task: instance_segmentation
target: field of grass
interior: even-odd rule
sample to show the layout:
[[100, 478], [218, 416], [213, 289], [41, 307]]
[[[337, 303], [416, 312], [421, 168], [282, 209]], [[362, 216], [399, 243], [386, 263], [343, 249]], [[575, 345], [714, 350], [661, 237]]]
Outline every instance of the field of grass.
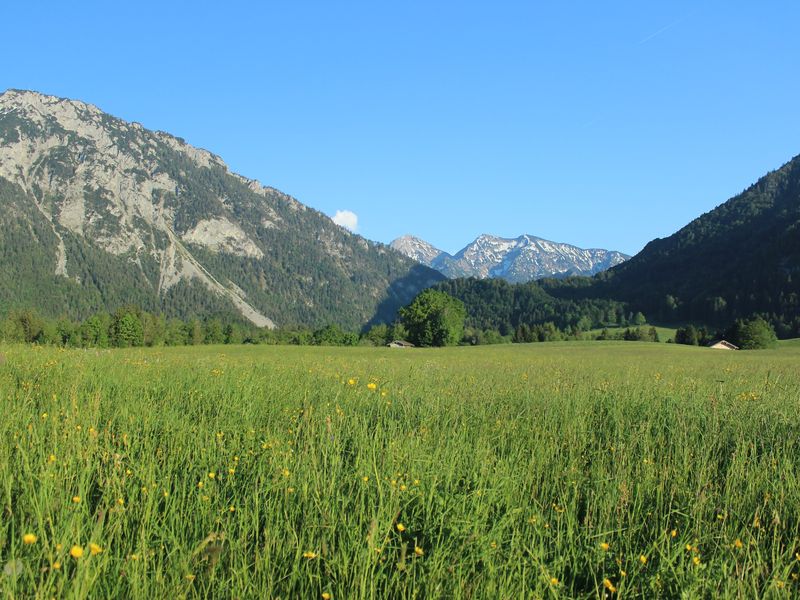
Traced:
[[0, 347], [0, 510], [0, 589], [5, 597], [184, 598], [596, 598], [604, 594], [622, 598], [791, 598], [800, 594], [800, 344], [784, 344], [774, 351], [728, 352], [672, 345], [625, 342], [575, 342], [433, 350], [267, 347], [218, 347], [109, 351]]
[[[670, 339], [674, 340], [677, 328], [652, 325], [648, 324], [640, 327], [648, 329], [651, 327], [655, 327], [659, 337], [659, 342], [665, 342]], [[594, 339], [601, 334], [604, 328], [596, 328], [586, 332], [588, 336], [584, 339]], [[626, 327], [613, 326], [605, 328], [610, 332], [614, 333], [621, 330], [624, 331]], [[637, 326], [632, 325], [631, 328], [636, 328]]]

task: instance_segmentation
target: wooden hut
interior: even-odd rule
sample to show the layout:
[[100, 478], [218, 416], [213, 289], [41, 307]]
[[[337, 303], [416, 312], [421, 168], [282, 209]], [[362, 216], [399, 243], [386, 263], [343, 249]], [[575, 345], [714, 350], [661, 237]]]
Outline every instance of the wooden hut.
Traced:
[[723, 339], [715, 342], [709, 345], [709, 348], [715, 349], [734, 350], [739, 350], [739, 347]]
[[412, 343], [402, 340], [395, 340], [386, 345], [390, 348], [413, 348], [415, 347]]

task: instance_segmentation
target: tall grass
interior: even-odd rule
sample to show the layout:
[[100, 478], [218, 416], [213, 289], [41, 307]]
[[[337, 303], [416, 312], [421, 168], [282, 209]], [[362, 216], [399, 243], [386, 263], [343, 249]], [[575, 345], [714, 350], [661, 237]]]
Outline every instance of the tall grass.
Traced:
[[[259, 347], [110, 351], [64, 351], [16, 346], [1, 348], [0, 373], [0, 501], [0, 588], [6, 597], [456, 598], [743, 597], [790, 598], [800, 595], [800, 346], [751, 353], [635, 343], [570, 343], [425, 351]], [[85, 550], [81, 559], [69, 555], [74, 545]]]

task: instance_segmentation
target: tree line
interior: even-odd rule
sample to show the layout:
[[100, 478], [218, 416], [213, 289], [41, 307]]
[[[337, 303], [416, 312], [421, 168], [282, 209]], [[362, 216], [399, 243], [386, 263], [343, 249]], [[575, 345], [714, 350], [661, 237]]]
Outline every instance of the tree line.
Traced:
[[[378, 324], [359, 332], [349, 331], [336, 324], [314, 329], [301, 326], [287, 326], [275, 329], [261, 328], [229, 318], [219, 317], [181, 319], [148, 312], [136, 306], [124, 306], [112, 313], [99, 312], [80, 322], [66, 318], [50, 319], [33, 310], [9, 310], [0, 322], [0, 341], [12, 343], [33, 343], [78, 348], [114, 348], [219, 344], [253, 344], [339, 346], [384, 346], [394, 340], [407, 340], [418, 346], [478, 345], [583, 340], [608, 340], [661, 342], [658, 331], [648, 324], [642, 312], [624, 318], [625, 327], [616, 322], [598, 332], [589, 330], [595, 324], [586, 318], [561, 328], [555, 321], [520, 323], [509, 331], [477, 327], [470, 322], [468, 308], [462, 301], [440, 290], [428, 289], [419, 294], [410, 304], [400, 310], [395, 324]], [[749, 319], [739, 319], [726, 329], [713, 331], [707, 328], [688, 325], [678, 329], [674, 338], [664, 341], [690, 345], [707, 345], [715, 340], [726, 339], [744, 349], [773, 347], [777, 339], [771, 324], [760, 315]]]

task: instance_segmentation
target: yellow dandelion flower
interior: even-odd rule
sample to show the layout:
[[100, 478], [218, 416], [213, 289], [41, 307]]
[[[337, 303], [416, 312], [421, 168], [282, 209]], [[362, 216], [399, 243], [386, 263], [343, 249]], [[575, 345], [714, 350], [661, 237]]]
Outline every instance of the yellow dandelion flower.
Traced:
[[602, 542], [600, 545], [600, 549], [607, 552], [608, 551], [610, 550], [610, 544], [606, 543], [607, 542]]
[[620, 570], [620, 576], [623, 578], [627, 577], [627, 572], [623, 570]]
[[60, 561], [54, 561], [52, 564], [52, 569], [55, 570], [59, 570], [61, 569], [61, 565]]
[[216, 473], [214, 472], [209, 472], [208, 474], [208, 478], [213, 480], [214, 479], [216, 478]]
[[670, 535], [672, 538], [676, 538], [678, 534], [677, 530], [673, 529], [670, 533]]
[[287, 492], [288, 494], [292, 494], [296, 491], [294, 487], [289, 487], [287, 488]]
[[369, 478], [368, 476], [365, 476], [361, 478], [364, 483], [368, 483], [369, 482]]
[[402, 532], [406, 531], [406, 528], [403, 523], [397, 523], [396, 527], [398, 531], [402, 533]]
[[318, 556], [318, 554], [312, 551], [307, 551], [303, 554], [303, 558], [310, 560], [316, 559]]
[[559, 585], [559, 581], [558, 578], [554, 577], [550, 579], [550, 584], [553, 586], [557, 586]]
[[733, 546], [738, 550], [739, 550], [743, 548], [743, 542], [738, 538], [734, 541]]
[[93, 542], [89, 542], [89, 549], [92, 556], [95, 556], [103, 552], [103, 551], [102, 547], [97, 544]]
[[415, 554], [420, 557], [424, 555], [424, 551], [421, 547], [417, 546], [415, 546]]
[[687, 552], [691, 552], [692, 551], [692, 547], [691, 544], [687, 544], [685, 547], [685, 549]]
[[701, 564], [701, 560], [700, 556], [697, 556], [697, 555], [693, 557], [693, 563], [697, 566], [699, 566]]
[[351, 378], [347, 381], [348, 385], [353, 386], [357, 383], [355, 379]]
[[332, 595], [328, 592], [324, 592], [321, 594], [321, 598], [324, 600], [330, 600], [332, 599]]
[[282, 473], [283, 477], [284, 477], [288, 478], [290, 475], [291, 474], [289, 470], [287, 469], [283, 469]]
[[191, 583], [192, 582], [196, 579], [196, 576], [193, 574], [186, 574], [184, 579]]
[[229, 508], [229, 512], [232, 513], [233, 513], [237, 510], [236, 509], [234, 506], [230, 506]]
[[607, 578], [603, 580], [603, 584], [606, 590], [607, 589], [612, 594], [617, 592], [617, 589], [610, 580], [610, 579]]
[[641, 555], [640, 554], [639, 561], [642, 565], [646, 565], [648, 561], [648, 559], [645, 555]]
[[371, 383], [367, 384], [367, 388], [372, 391], [373, 391], [377, 390], [377, 386], [378, 387], [376, 383], [370, 382]]
[[56, 461], [56, 457], [54, 454], [50, 454], [48, 458], [48, 463], [53, 463]]
[[30, 545], [34, 544], [38, 541], [38, 537], [35, 534], [31, 533], [27, 533], [22, 536], [22, 540], [25, 545]]
[[76, 504], [79, 504], [81, 501], [81, 497], [77, 495], [72, 497], [72, 502]]
[[126, 501], [122, 498], [120, 498], [117, 500], [117, 504], [120, 506], [124, 506], [125, 502]]
[[77, 545], [73, 545], [70, 550], [70, 554], [74, 559], [78, 559], [82, 558], [84, 554], [84, 550], [81, 546]]

